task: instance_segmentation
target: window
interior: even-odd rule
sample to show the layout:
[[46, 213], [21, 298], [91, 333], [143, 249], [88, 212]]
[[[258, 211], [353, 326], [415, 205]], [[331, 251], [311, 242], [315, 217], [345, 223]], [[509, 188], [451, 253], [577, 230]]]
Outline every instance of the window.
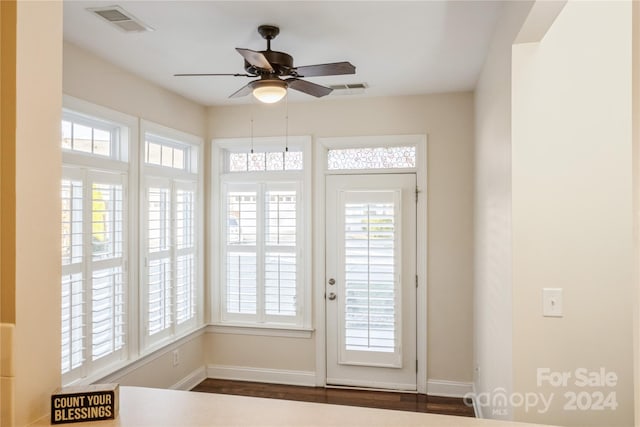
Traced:
[[310, 203], [309, 156], [310, 139], [298, 138], [286, 150], [282, 141], [264, 138], [254, 142], [254, 151], [249, 150], [250, 140], [216, 141], [213, 156], [219, 156], [218, 187], [219, 203], [215, 209], [220, 231], [220, 245], [214, 251], [215, 262], [219, 272], [215, 285], [214, 315], [216, 323], [224, 325], [301, 329], [310, 328], [310, 249], [310, 236], [308, 217]]
[[128, 225], [127, 192], [129, 172], [122, 149], [127, 146], [130, 129], [127, 125], [94, 118], [65, 109], [62, 122], [63, 169], [61, 187], [61, 230], [62, 256], [61, 301], [62, 315], [61, 319], [62, 337], [61, 369], [65, 385], [117, 365], [128, 357], [129, 274], [127, 267], [129, 236], [127, 232]]
[[62, 147], [65, 152], [81, 153], [103, 158], [125, 161], [127, 160], [128, 138], [129, 129], [122, 125], [68, 110], [64, 110], [61, 124], [62, 138]]
[[143, 161], [143, 178], [144, 195], [142, 225], [143, 231], [142, 246], [144, 260], [143, 279], [144, 285], [142, 310], [144, 315], [144, 342], [147, 347], [153, 347], [192, 328], [199, 323], [200, 313], [199, 303], [202, 290], [201, 255], [201, 207], [200, 197], [201, 179], [197, 167], [200, 144], [196, 138], [149, 123], [144, 123], [145, 150]]
[[416, 168], [416, 146], [395, 146], [393, 147], [367, 147], [359, 148], [329, 149], [327, 152], [327, 170], [333, 170], [392, 169], [411, 168]]
[[191, 170], [191, 165], [187, 163], [189, 159], [190, 148], [183, 144], [172, 142], [171, 140], [151, 134], [145, 134], [145, 163], [149, 165], [153, 165], [172, 168], [180, 170]]
[[63, 167], [61, 187], [61, 254], [62, 272], [61, 361], [62, 385], [89, 384], [108, 375], [141, 357], [193, 331], [202, 324], [202, 175], [198, 167], [201, 145], [199, 138], [141, 120], [142, 132], [138, 133], [138, 119], [70, 97], [65, 96], [61, 128]]
[[298, 151], [291, 151], [288, 150], [280, 152], [260, 152], [238, 153], [232, 152], [228, 153], [227, 163], [229, 172], [239, 172], [276, 171], [280, 171], [284, 170], [289, 171], [302, 170], [303, 164], [303, 159], [302, 152]]

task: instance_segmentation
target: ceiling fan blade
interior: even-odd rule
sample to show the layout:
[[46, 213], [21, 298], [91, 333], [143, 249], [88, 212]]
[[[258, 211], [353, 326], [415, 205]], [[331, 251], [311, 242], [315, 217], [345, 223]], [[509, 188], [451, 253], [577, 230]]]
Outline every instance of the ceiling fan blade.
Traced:
[[175, 74], [173, 75], [178, 77], [189, 76], [226, 76], [245, 77], [255, 77], [254, 75], [246, 74], [235, 73], [235, 74], [212, 73], [182, 73], [180, 74]]
[[250, 82], [246, 85], [242, 87], [238, 90], [230, 95], [229, 98], [233, 98], [242, 97], [247, 95], [251, 93], [253, 89], [253, 83], [256, 81], [251, 81], [253, 82]]
[[306, 77], [323, 76], [336, 75], [355, 74], [356, 67], [347, 61], [342, 62], [296, 67], [295, 69], [299, 77]]
[[247, 62], [255, 67], [273, 72], [274, 70], [273, 68], [265, 56], [260, 52], [254, 51], [249, 49], [237, 48], [236, 49], [244, 58]]
[[327, 95], [331, 93], [333, 89], [320, 85], [303, 80], [295, 78], [285, 79], [285, 81], [290, 89], [291, 88], [313, 96], [318, 97], [322, 97]]

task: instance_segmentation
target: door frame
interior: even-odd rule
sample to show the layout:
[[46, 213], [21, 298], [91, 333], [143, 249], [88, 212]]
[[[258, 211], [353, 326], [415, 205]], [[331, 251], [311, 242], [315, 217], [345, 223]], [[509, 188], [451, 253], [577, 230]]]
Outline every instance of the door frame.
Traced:
[[[384, 136], [340, 137], [317, 138], [315, 142], [314, 163], [314, 205], [313, 232], [314, 252], [313, 256], [314, 298], [314, 324], [315, 328], [316, 362], [315, 378], [317, 386], [326, 387], [326, 339], [325, 276], [326, 267], [325, 256], [325, 222], [324, 213], [326, 206], [325, 176], [330, 175], [364, 174], [371, 173], [380, 174], [415, 173], [418, 193], [416, 224], [417, 235], [416, 250], [417, 260], [428, 260], [427, 255], [428, 246], [427, 239], [427, 135], [386, 135]], [[327, 153], [329, 149], [361, 148], [368, 147], [388, 147], [391, 146], [416, 146], [416, 168], [330, 171], [327, 168]], [[416, 310], [417, 358], [418, 362], [416, 378], [417, 393], [426, 394], [427, 390], [427, 262], [417, 261], [417, 295]]]

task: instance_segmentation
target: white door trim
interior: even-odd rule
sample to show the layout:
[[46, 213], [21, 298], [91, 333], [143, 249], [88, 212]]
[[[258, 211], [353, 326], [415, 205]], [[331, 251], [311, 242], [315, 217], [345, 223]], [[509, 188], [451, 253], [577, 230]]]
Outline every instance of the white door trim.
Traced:
[[[417, 206], [417, 245], [416, 249], [418, 282], [417, 297], [417, 357], [418, 361], [417, 378], [417, 393], [427, 394], [427, 249], [427, 135], [389, 135], [382, 136], [319, 138], [315, 140], [314, 167], [314, 224], [313, 231], [314, 253], [313, 258], [314, 292], [314, 313], [316, 356], [316, 386], [326, 386], [326, 366], [325, 285], [325, 217], [316, 213], [325, 211], [325, 178], [326, 174], [346, 173], [342, 171], [327, 171], [327, 150], [334, 148], [342, 148], [416, 145], [416, 168], [411, 170], [403, 169], [375, 170], [375, 173], [388, 173], [415, 172], [419, 195]], [[358, 170], [357, 174], [366, 174], [367, 170]]]

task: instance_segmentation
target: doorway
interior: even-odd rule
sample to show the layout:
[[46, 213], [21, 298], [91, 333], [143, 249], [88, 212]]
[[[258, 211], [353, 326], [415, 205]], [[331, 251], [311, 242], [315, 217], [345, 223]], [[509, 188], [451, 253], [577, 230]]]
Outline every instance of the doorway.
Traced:
[[326, 385], [417, 391], [416, 296], [416, 173], [395, 174], [327, 175], [325, 185], [325, 222], [326, 273], [325, 288], [326, 332]]

